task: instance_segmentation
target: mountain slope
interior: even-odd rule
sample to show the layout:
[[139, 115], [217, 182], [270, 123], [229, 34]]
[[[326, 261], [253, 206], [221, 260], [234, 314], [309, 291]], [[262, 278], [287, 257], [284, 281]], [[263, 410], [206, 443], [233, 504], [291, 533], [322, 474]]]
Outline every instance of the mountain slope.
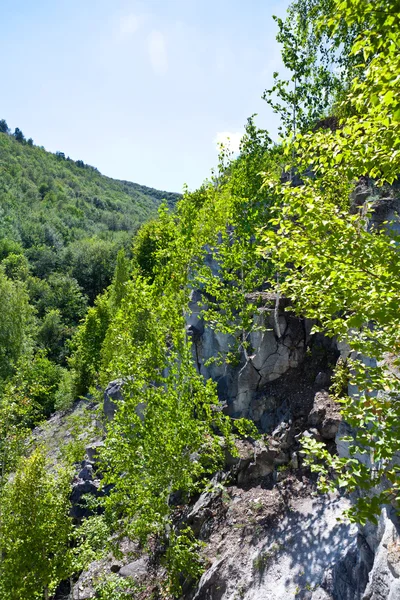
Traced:
[[51, 248], [59, 249], [75, 240], [96, 235], [106, 238], [115, 238], [123, 232], [131, 233], [137, 230], [138, 226], [156, 212], [157, 208], [164, 199], [171, 205], [180, 195], [161, 191], [125, 181], [114, 180], [104, 176], [96, 169], [78, 161], [66, 160], [63, 153], [51, 154], [42, 148], [18, 142], [14, 137], [3, 133], [0, 137], [0, 238], [10, 238], [21, 243], [24, 248], [43, 244]]

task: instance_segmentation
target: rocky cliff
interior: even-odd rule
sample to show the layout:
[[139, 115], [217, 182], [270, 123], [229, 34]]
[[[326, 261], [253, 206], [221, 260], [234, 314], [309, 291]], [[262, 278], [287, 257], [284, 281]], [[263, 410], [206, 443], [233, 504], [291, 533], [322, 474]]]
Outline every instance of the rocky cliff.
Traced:
[[[204, 543], [203, 556], [207, 567], [199, 582], [183, 581], [183, 600], [287, 600], [295, 598], [313, 600], [400, 600], [400, 540], [398, 519], [389, 506], [383, 510], [378, 525], [356, 526], [340, 519], [343, 511], [352, 500], [338, 495], [321, 495], [316, 492], [316, 480], [302, 464], [299, 439], [304, 435], [324, 441], [332, 452], [346, 453], [346, 446], [339, 440], [347, 425], [341, 423], [339, 409], [329, 396], [330, 377], [339, 354], [347, 351], [319, 335], [310, 335], [311, 323], [295, 316], [284, 301], [280, 301], [277, 328], [276, 317], [276, 299], [265, 294], [263, 307], [255, 316], [257, 326], [251, 334], [252, 356], [242, 353], [237, 365], [208, 364], [210, 357], [229, 352], [232, 340], [207, 327], [200, 315], [202, 300], [199, 290], [192, 293], [192, 311], [187, 324], [193, 345], [193, 357], [199, 373], [217, 382], [220, 399], [225, 411], [233, 417], [245, 416], [253, 420], [263, 434], [261, 440], [238, 442], [238, 458], [227, 455], [224, 471], [216, 474], [207, 491], [187, 505], [181, 505], [178, 497], [171, 496], [171, 503], [176, 505], [176, 526], [190, 525], [197, 537]], [[137, 585], [133, 597], [143, 599], [157, 598], [158, 583], [163, 576], [163, 567], [154, 556], [143, 554], [138, 547], [122, 542], [123, 559], [117, 560], [110, 556], [94, 563], [80, 577], [73, 590], [73, 598], [81, 600], [95, 598], [94, 584], [100, 573], [115, 573], [122, 579], [133, 578]], [[99, 438], [88, 445], [86, 462], [82, 465], [74, 483], [73, 500], [79, 497], [79, 490], [94, 489], [97, 495], [96, 448], [102, 443]], [[400, 208], [400, 201], [384, 191], [377, 195], [374, 223], [381, 224], [390, 219], [393, 227], [398, 227], [397, 213]], [[104, 396], [104, 413], [111, 419], [123, 395], [124, 380], [110, 382]], [[356, 190], [354, 204], [363, 202], [377, 192], [364, 182]]]

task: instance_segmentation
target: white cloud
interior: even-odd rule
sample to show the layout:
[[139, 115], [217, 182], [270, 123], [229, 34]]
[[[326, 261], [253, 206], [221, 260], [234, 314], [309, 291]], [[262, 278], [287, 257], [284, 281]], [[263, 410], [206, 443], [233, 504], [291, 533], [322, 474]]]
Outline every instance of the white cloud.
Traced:
[[217, 132], [214, 142], [216, 145], [218, 151], [221, 143], [226, 147], [228, 147], [232, 152], [237, 153], [239, 152], [240, 144], [243, 134], [242, 132], [232, 132], [226, 131], [222, 132]]
[[167, 72], [168, 68], [168, 63], [166, 47], [164, 35], [158, 30], [152, 30], [148, 38], [148, 48], [150, 60], [153, 70], [156, 74], [163, 75]]
[[131, 35], [137, 32], [141, 25], [143, 21], [143, 17], [134, 14], [130, 14], [124, 16], [120, 18], [119, 25], [119, 30], [122, 35], [127, 36]]

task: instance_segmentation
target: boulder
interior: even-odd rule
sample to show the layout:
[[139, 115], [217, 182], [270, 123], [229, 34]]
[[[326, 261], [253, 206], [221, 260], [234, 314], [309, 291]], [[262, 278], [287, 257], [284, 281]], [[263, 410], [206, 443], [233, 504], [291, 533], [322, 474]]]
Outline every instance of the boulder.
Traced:
[[81, 464], [81, 469], [78, 475], [79, 479], [86, 480], [84, 481], [89, 481], [93, 480], [93, 465], [90, 461], [84, 460]]
[[137, 582], [141, 582], [147, 577], [148, 573], [148, 556], [144, 556], [124, 566], [119, 569], [118, 573], [120, 577], [133, 579]]
[[96, 497], [104, 495], [104, 492], [99, 490], [99, 481], [94, 481], [79, 479], [73, 485], [70, 497], [71, 505], [70, 516], [79, 520], [89, 516], [93, 512], [86, 506], [86, 502], [84, 496], [89, 495]]
[[338, 431], [341, 420], [340, 410], [338, 405], [333, 400], [326, 391], [320, 391], [315, 396], [313, 406], [308, 417], [308, 424], [312, 427], [316, 428], [320, 433], [323, 439], [332, 440], [334, 439]]
[[104, 441], [96, 441], [91, 444], [85, 448], [85, 451], [89, 461], [91, 464], [95, 464], [98, 460], [100, 451], [104, 445]]

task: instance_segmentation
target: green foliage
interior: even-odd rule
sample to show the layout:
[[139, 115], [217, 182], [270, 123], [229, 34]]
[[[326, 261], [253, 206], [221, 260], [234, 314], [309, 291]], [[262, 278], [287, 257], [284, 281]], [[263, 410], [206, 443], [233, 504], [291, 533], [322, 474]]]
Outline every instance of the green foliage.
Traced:
[[44, 451], [38, 447], [29, 458], [21, 460], [13, 479], [6, 484], [1, 495], [1, 516], [0, 539], [1, 554], [0, 569], [0, 598], [10, 600], [40, 599], [53, 593], [57, 585], [72, 572], [72, 556], [70, 545], [72, 523], [69, 514], [70, 473], [63, 471], [53, 474], [47, 468]]
[[14, 375], [5, 384], [1, 402], [7, 402], [7, 398], [13, 398], [19, 405], [31, 406], [31, 425], [48, 416], [54, 411], [55, 397], [62, 374], [63, 369], [48, 359], [43, 351], [39, 351], [35, 353], [24, 354], [17, 363]]
[[129, 262], [126, 257], [123, 248], [118, 253], [115, 271], [110, 295], [110, 299], [112, 304], [115, 309], [119, 308], [123, 299], [125, 295], [126, 285], [129, 278]]
[[95, 585], [96, 597], [102, 600], [131, 600], [134, 592], [140, 591], [137, 584], [134, 580], [130, 581], [125, 578], [123, 580], [120, 576], [113, 574], [109, 574], [109, 575], [99, 578]]
[[[286, 153], [302, 176], [304, 184], [299, 187], [283, 184], [266, 174], [264, 183], [276, 197], [273, 217], [263, 234], [264, 240], [261, 251], [283, 275], [280, 290], [294, 301], [298, 313], [317, 320], [318, 329], [346, 344], [349, 349], [348, 374], [353, 394], [341, 396], [343, 418], [352, 428], [352, 434], [346, 437], [350, 457], [331, 456], [324, 446], [312, 440], [304, 442], [312, 469], [321, 473], [320, 484], [323, 490], [337, 486], [353, 491], [362, 489], [367, 491], [349, 512], [350, 517], [361, 522], [375, 519], [381, 505], [390, 502], [399, 507], [399, 468], [395, 461], [400, 431], [397, 369], [400, 355], [399, 338], [400, 323], [398, 310], [400, 261], [398, 246], [400, 239], [390, 226], [379, 229], [371, 225], [371, 204], [366, 204], [356, 211], [348, 204], [357, 177], [364, 176], [375, 179], [379, 185], [393, 182], [400, 171], [399, 43], [400, 18], [395, 1], [364, 2], [335, 0], [332, 15], [327, 24], [334, 40], [342, 25], [363, 32], [352, 40], [351, 55], [357, 58], [344, 102], [353, 107], [353, 111], [347, 111], [340, 130], [298, 135], [294, 145], [287, 144]], [[313, 28], [322, 25], [311, 21]]]
[[134, 261], [143, 276], [153, 280], [158, 269], [166, 264], [168, 260], [168, 253], [173, 237], [173, 230], [169, 225], [171, 218], [163, 206], [159, 213], [159, 219], [150, 221], [140, 228], [134, 241], [133, 248]]
[[190, 528], [186, 528], [179, 531], [179, 536], [175, 532], [171, 532], [168, 542], [169, 543], [165, 558], [167, 562], [170, 582], [169, 589], [175, 597], [179, 597], [182, 592], [182, 585], [186, 582], [192, 583], [198, 580], [204, 571], [204, 565], [201, 558], [200, 551], [203, 544], [195, 538]]
[[54, 406], [55, 410], [65, 410], [71, 408], [75, 400], [74, 392], [74, 388], [73, 373], [69, 370], [63, 369], [56, 393], [55, 392]]
[[0, 381], [11, 375], [18, 360], [29, 347], [31, 340], [33, 321], [33, 312], [31, 306], [29, 305], [26, 287], [22, 282], [9, 279], [0, 271], [0, 295], [2, 311], [2, 317], [0, 321]]
[[335, 0], [295, 0], [289, 7], [285, 21], [274, 16], [280, 30], [276, 38], [281, 45], [281, 53], [284, 66], [290, 73], [290, 79], [282, 79], [276, 71], [274, 75], [274, 84], [271, 89], [265, 90], [263, 97], [280, 116], [281, 120], [280, 130], [284, 137], [296, 135], [297, 130], [304, 131], [314, 124], [323, 114], [339, 91], [343, 89], [349, 77], [349, 66], [348, 51], [350, 43], [355, 34], [341, 24], [339, 34], [333, 37], [328, 35], [326, 27], [316, 27], [317, 19], [328, 20], [334, 10]]
[[74, 354], [70, 360], [70, 365], [74, 373], [74, 392], [76, 396], [81, 396], [87, 393], [89, 389], [97, 383], [101, 359], [101, 353], [102, 347], [110, 321], [111, 315], [111, 311], [109, 299], [107, 294], [97, 297], [97, 299], [94, 306], [89, 309], [84, 322], [78, 329], [73, 341]]
[[69, 275], [64, 275], [60, 273], [52, 273], [47, 277], [45, 282], [28, 282], [32, 295], [35, 291], [37, 297], [33, 296], [32, 301], [37, 310], [38, 316], [43, 317], [47, 311], [53, 310], [58, 310], [63, 322], [66, 326], [74, 326], [84, 317], [87, 307], [87, 298], [83, 295], [77, 280]]
[[[176, 202], [178, 195], [104, 177], [95, 169], [79, 161], [73, 162], [60, 151], [55, 155], [33, 145], [32, 139], [27, 142], [19, 128], [10, 136], [6, 121], [0, 123], [0, 269], [9, 279], [26, 282], [30, 303], [36, 308], [38, 319], [45, 321], [39, 325], [40, 334], [39, 345], [48, 349], [50, 357], [64, 365], [68, 354], [68, 342], [86, 311], [87, 303], [93, 304], [95, 299], [111, 282], [115, 268], [117, 252], [122, 248], [130, 249], [132, 237], [140, 225], [156, 212], [164, 198], [171, 206]], [[0, 378], [5, 377], [0, 365]]]
[[73, 534], [73, 538], [75, 543], [76, 553], [75, 559], [76, 563], [76, 570], [83, 570], [92, 562], [101, 558], [107, 553], [110, 545], [110, 537], [111, 533], [108, 525], [103, 515], [95, 515], [84, 519], [78, 528], [74, 529]]
[[[188, 493], [196, 490], [205, 474], [214, 471], [222, 459], [221, 446], [217, 442], [212, 430], [217, 425], [224, 434], [229, 436], [229, 423], [221, 413], [212, 409], [218, 403], [214, 384], [210, 381], [205, 383], [196, 372], [186, 334], [181, 301], [188, 298], [188, 290], [177, 290], [174, 285], [161, 296], [153, 285], [138, 277], [130, 283], [123, 307], [111, 323], [103, 349], [105, 368], [104, 381], [120, 377], [128, 377], [123, 388], [124, 398], [114, 419], [109, 426], [105, 449], [102, 454], [104, 482], [114, 486], [110, 496], [106, 501], [106, 510], [133, 537], [146, 541], [150, 534], [163, 533], [171, 511], [168, 501], [170, 491], [179, 490]], [[126, 473], [122, 479], [118, 474], [122, 472]], [[199, 458], [193, 458], [198, 452]]]
[[164, 198], [172, 205], [176, 202], [178, 195], [159, 191], [132, 183], [115, 180], [105, 177], [92, 167], [81, 168], [70, 160], [63, 160], [41, 148], [18, 144], [12, 136], [0, 135], [0, 202], [2, 209], [2, 218], [0, 228], [0, 238], [6, 237], [21, 243], [26, 248], [44, 245], [59, 252], [62, 248], [77, 240], [96, 236], [100, 238], [114, 240], [119, 238], [119, 232], [133, 233], [137, 227], [156, 211]]
[[111, 282], [115, 268], [115, 264], [118, 247], [117, 243], [99, 239], [93, 238], [81, 240], [70, 245], [65, 255], [64, 260], [65, 264], [69, 266], [71, 274], [76, 280], [84, 292], [88, 297], [91, 305], [95, 299]]

